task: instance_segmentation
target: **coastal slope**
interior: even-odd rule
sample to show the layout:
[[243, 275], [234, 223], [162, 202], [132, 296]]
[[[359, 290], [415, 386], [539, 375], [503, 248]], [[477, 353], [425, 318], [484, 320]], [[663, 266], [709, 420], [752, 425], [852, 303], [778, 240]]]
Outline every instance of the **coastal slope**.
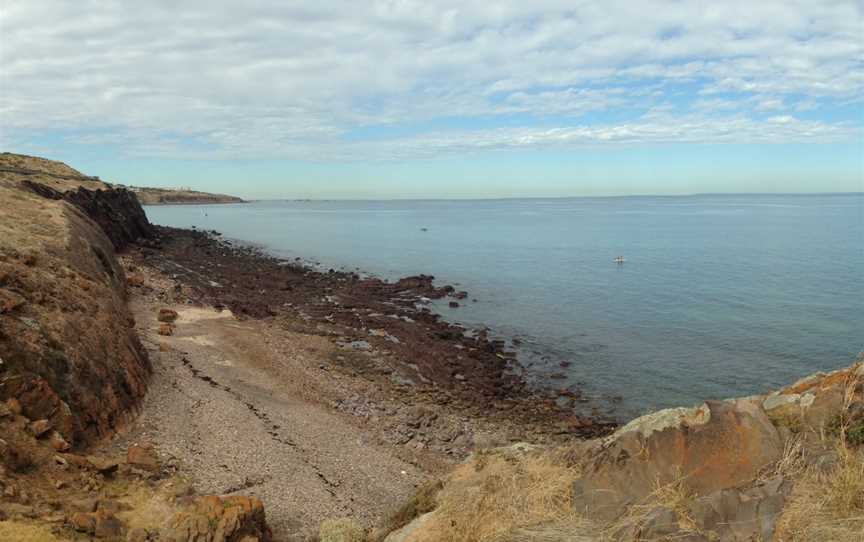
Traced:
[[163, 540], [212, 540], [217, 530], [221, 540], [271, 540], [261, 502], [249, 496], [196, 497], [185, 478], [160, 459], [149, 443], [130, 443], [119, 451], [110, 441], [126, 430], [139, 413], [152, 373], [152, 365], [134, 330], [134, 319], [128, 307], [127, 277], [115, 254], [134, 242], [155, 247], [154, 232], [134, 195], [84, 175], [66, 165], [41, 158], [3, 153], [0, 157], [0, 491], [0, 540], [50, 541], [99, 539], [144, 541], [164, 532]]
[[187, 189], [169, 189], [146, 187], [128, 187], [129, 190], [134, 193], [142, 205], [166, 205], [189, 204], [216, 204], [245, 203], [241, 198], [229, 195], [209, 193]]

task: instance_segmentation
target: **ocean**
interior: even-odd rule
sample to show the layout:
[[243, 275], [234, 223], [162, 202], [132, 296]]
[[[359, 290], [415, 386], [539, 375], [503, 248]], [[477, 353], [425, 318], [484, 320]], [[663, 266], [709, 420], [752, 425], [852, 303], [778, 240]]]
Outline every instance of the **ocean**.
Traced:
[[593, 408], [624, 418], [654, 409], [763, 392], [819, 370], [828, 370], [850, 364], [864, 347], [864, 194], [824, 195], [701, 195], [695, 196], [543, 199], [374, 201], [261, 201], [247, 204], [145, 207], [149, 219], [156, 224], [218, 230], [227, 238], [253, 243], [282, 258], [300, 258], [322, 267], [358, 270], [390, 279], [421, 273], [434, 274], [438, 284], [451, 284], [470, 293], [457, 309], [436, 305], [446, 319], [473, 327], [489, 326], [494, 335], [518, 340], [520, 359], [530, 378], [543, 385], [580, 387]]

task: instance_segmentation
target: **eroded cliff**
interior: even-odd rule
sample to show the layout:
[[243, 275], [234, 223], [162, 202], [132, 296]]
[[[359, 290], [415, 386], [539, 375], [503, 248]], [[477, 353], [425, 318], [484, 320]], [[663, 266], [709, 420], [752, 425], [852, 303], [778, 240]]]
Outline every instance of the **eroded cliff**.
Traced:
[[133, 411], [145, 391], [150, 366], [132, 329], [131, 318], [125, 303], [125, 275], [114, 257], [114, 249], [151, 234], [150, 226], [136, 199], [124, 191], [113, 189], [62, 164], [42, 159], [5, 154], [0, 155], [0, 359], [0, 399], [16, 398], [30, 419], [48, 419], [66, 441], [87, 443], [111, 434]]

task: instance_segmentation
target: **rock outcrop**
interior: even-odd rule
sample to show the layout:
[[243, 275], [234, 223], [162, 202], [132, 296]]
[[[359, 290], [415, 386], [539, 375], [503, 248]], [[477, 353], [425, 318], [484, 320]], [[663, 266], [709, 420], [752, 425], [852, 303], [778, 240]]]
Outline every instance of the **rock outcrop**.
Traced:
[[254, 497], [234, 496], [227, 497], [207, 496], [199, 499], [187, 510], [178, 514], [172, 521], [171, 530], [166, 539], [170, 542], [270, 542], [273, 537], [266, 523], [264, 508], [260, 500]]
[[134, 410], [145, 391], [150, 365], [139, 344], [125, 302], [126, 279], [113, 251], [139, 238], [152, 236], [152, 229], [135, 197], [125, 191], [117, 190], [56, 162], [2, 153], [0, 163], [0, 343], [0, 400], [16, 398], [27, 418], [46, 421], [58, 434], [58, 440], [73, 445], [110, 435]]
[[[455, 470], [444, 484], [438, 507], [391, 533], [386, 541], [435, 542], [454, 539], [454, 533], [473, 532], [463, 540], [541, 541], [552, 542], [602, 540], [642, 541], [737, 542], [795, 540], [859, 540], [864, 530], [864, 451], [854, 449], [864, 445], [864, 359], [850, 367], [826, 374], [819, 373], [771, 394], [721, 401], [708, 401], [696, 407], [667, 409], [635, 419], [607, 437], [591, 440], [560, 450], [529, 449], [522, 458], [513, 458], [509, 448], [483, 452]], [[799, 483], [835, 486], [833, 499], [845, 502], [829, 515], [830, 530], [813, 538], [778, 533], [784, 524], [800, 523], [819, 506], [805, 501], [805, 513], [800, 510], [802, 496], [797, 497], [798, 515], [793, 521], [785, 515]], [[568, 475], [573, 478], [568, 503], [549, 488]], [[485, 523], [500, 522], [496, 529], [477, 534], [478, 516]], [[529, 473], [537, 471], [550, 474], [540, 487]], [[511, 466], [482, 474], [493, 461]], [[801, 481], [804, 472], [817, 472], [805, 482]], [[568, 519], [557, 521], [547, 519], [569, 515]], [[845, 455], [848, 467], [839, 466]]]

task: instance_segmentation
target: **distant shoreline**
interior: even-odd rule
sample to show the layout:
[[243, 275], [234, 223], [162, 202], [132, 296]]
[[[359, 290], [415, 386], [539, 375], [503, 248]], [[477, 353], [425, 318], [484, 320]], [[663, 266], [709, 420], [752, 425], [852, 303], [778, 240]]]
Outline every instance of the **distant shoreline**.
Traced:
[[141, 203], [142, 207], [171, 206], [186, 206], [209, 205], [247, 204], [252, 202], [244, 200], [236, 201], [221, 201], [199, 200], [197, 201], [168, 201]]

